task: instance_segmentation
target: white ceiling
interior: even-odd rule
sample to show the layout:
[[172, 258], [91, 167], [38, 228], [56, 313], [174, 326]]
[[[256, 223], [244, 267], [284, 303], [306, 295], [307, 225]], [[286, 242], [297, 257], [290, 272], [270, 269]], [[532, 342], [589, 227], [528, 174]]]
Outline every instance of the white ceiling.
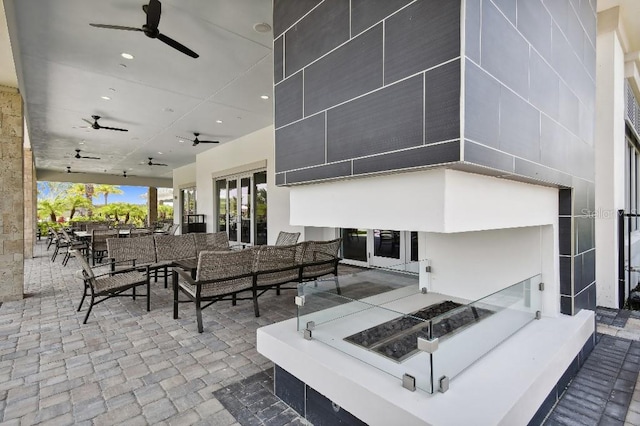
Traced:
[[[273, 120], [272, 32], [258, 33], [252, 28], [257, 22], [272, 25], [272, 0], [162, 0], [162, 15], [158, 29], [198, 53], [201, 57], [193, 59], [159, 41], [145, 37], [141, 32], [122, 31], [90, 27], [88, 23], [97, 23], [141, 27], [147, 18], [141, 7], [146, 0], [4, 0], [20, 87], [24, 96], [30, 138], [38, 171], [64, 171], [68, 165], [75, 171], [121, 175], [124, 169], [133, 176], [170, 178], [172, 169], [194, 162], [196, 154], [219, 145], [201, 144], [194, 148], [189, 141], [181, 143], [177, 137], [201, 132], [200, 139], [214, 139], [225, 143], [271, 124]], [[127, 128], [128, 132], [90, 129], [82, 119], [89, 119], [93, 114], [101, 116], [100, 125]], [[101, 157], [101, 160], [74, 159], [75, 149], [82, 149], [82, 155]], [[154, 162], [165, 163], [170, 167], [146, 166], [147, 157], [154, 157]], [[135, 56], [132, 61], [120, 57], [124, 51]], [[269, 100], [261, 100], [261, 95], [269, 95]]]

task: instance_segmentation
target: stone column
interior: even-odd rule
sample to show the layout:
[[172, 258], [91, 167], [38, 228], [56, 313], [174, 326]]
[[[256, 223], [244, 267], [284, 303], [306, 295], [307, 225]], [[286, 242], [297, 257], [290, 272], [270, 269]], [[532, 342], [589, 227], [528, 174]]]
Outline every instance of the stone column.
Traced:
[[36, 183], [34, 166], [33, 161], [33, 153], [31, 149], [26, 148], [23, 150], [24, 184], [24, 254], [25, 258], [32, 258], [34, 253], [34, 245], [36, 241], [36, 231], [37, 223], [36, 219], [37, 201]]
[[24, 286], [24, 219], [23, 154], [23, 109], [21, 96], [17, 89], [12, 88], [0, 87], [0, 160], [2, 164], [0, 171], [0, 301], [17, 300], [23, 298]]
[[157, 208], [158, 204], [157, 193], [157, 187], [148, 187], [148, 222], [149, 226], [157, 221]]

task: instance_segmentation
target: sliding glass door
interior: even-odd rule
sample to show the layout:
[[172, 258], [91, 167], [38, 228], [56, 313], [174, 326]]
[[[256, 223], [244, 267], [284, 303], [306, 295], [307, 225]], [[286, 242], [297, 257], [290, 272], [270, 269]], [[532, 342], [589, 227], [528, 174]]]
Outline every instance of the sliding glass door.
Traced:
[[217, 231], [223, 231], [227, 232], [230, 242], [254, 245], [267, 243], [267, 196], [266, 171], [253, 173], [219, 179], [215, 182], [216, 200], [216, 205], [218, 220]]

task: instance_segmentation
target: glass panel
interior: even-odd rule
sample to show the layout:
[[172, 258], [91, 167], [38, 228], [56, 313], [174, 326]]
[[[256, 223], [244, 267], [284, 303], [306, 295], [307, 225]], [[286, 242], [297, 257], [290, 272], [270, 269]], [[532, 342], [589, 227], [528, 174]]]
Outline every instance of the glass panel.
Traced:
[[225, 180], [217, 180], [216, 183], [217, 200], [216, 200], [218, 208], [218, 221], [217, 230], [226, 232], [227, 228], [227, 191], [226, 187], [227, 181]]
[[[412, 374], [421, 388], [430, 388], [431, 383], [429, 354], [417, 350], [417, 335], [428, 337], [428, 323], [425, 319], [410, 314], [421, 308], [426, 299], [418, 289], [418, 275], [394, 272], [386, 269], [367, 269], [360, 272], [339, 277], [339, 292], [335, 279], [326, 279], [299, 285], [298, 294], [304, 296], [304, 305], [298, 307], [298, 329], [302, 335], [307, 327], [311, 328], [313, 340], [330, 346], [394, 377], [400, 385], [404, 373]], [[406, 269], [399, 266], [395, 269]]]
[[247, 177], [241, 179], [241, 242], [246, 243], [251, 243], [251, 179]]
[[267, 177], [266, 172], [259, 172], [254, 174], [254, 178], [255, 190], [254, 195], [255, 199], [254, 203], [255, 207], [255, 245], [263, 245], [267, 244]]
[[238, 203], [237, 184], [237, 180], [228, 180], [228, 200], [229, 206], [228, 210], [229, 216], [229, 241], [238, 241], [237, 231], [238, 219], [237, 213]]
[[410, 235], [411, 240], [410, 243], [410, 260], [414, 262], [419, 260], [418, 259], [418, 233], [416, 232], [411, 232]]
[[[312, 340], [331, 347], [392, 376], [400, 383], [404, 374], [415, 376], [417, 388], [431, 393], [437, 390], [435, 385], [443, 375], [451, 379], [536, 317], [536, 311], [541, 310], [540, 274], [476, 301], [434, 292], [420, 293], [418, 274], [402, 273], [386, 269], [368, 269], [334, 278], [299, 284], [298, 295], [303, 297], [302, 306], [298, 306], [297, 328], [301, 335], [310, 331]], [[418, 349], [418, 338], [430, 340], [438, 337], [438, 348], [431, 353]], [[393, 269], [412, 269], [415, 264], [397, 265]]]
[[541, 310], [541, 294], [539, 287], [541, 276], [537, 275], [506, 288], [472, 303], [466, 304], [445, 313], [431, 320], [431, 338], [439, 338], [439, 347], [433, 354], [433, 374], [434, 382], [445, 376], [451, 379], [524, 326], [535, 319], [536, 311]]
[[373, 230], [374, 240], [374, 256], [398, 259], [400, 258], [400, 231], [388, 230]]
[[342, 242], [342, 258], [366, 262], [367, 260], [367, 249], [366, 245], [367, 237], [367, 229], [358, 229], [346, 228], [341, 230]]

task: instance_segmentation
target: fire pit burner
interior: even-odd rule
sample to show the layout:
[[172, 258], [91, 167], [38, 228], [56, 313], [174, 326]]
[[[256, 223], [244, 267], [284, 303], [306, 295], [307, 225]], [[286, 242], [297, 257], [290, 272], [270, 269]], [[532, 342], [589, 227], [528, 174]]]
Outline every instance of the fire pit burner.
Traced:
[[492, 314], [490, 310], [474, 307], [465, 306], [450, 300], [426, 307], [413, 313], [386, 322], [356, 333], [343, 339], [349, 342], [373, 351], [399, 362], [417, 352], [417, 337], [429, 338], [429, 327], [432, 319], [455, 309], [457, 310], [450, 315], [442, 318], [432, 325], [432, 338], [442, 337], [460, 328], [477, 321]]

